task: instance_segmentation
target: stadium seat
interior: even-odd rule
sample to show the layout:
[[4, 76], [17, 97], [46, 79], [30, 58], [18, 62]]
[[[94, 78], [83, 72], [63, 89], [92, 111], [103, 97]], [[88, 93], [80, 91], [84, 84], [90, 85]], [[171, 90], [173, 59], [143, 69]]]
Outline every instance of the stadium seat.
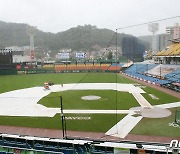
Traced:
[[158, 78], [145, 75], [147, 74], [145, 73], [149, 71], [148, 70], [153, 68], [157, 66], [158, 65], [152, 64], [135, 64], [133, 65], [127, 69], [126, 68], [125, 73], [133, 77], [135, 77], [140, 80], [144, 80], [144, 81], [156, 84], [162, 85], [166, 84], [171, 83], [171, 81], [158, 79]]

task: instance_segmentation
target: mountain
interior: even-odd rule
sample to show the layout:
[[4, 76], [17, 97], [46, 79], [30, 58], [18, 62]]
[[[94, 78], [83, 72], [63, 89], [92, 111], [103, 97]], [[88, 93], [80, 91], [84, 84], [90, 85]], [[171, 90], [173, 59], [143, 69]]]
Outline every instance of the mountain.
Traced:
[[[108, 46], [115, 45], [116, 43], [115, 38], [114, 31], [107, 29], [100, 29], [95, 26], [87, 25], [83, 25], [85, 26], [79, 26], [75, 27], [63, 32], [55, 33], [57, 34], [44, 32], [40, 30], [36, 29], [34, 39], [35, 46], [41, 49], [43, 50], [41, 51], [46, 51], [50, 50], [57, 53], [60, 49], [66, 48], [71, 49], [77, 51], [92, 51], [97, 50], [94, 46], [98, 46], [101, 48], [107, 48]], [[27, 24], [15, 23], [8, 23], [0, 21], [0, 46], [1, 48], [9, 46], [28, 46], [29, 44], [29, 37], [26, 32]], [[118, 39], [117, 44], [126, 50], [123, 50], [125, 56], [130, 57], [129, 54], [133, 53], [134, 58], [139, 57], [139, 52], [140, 53], [140, 57], [142, 57], [142, 53], [148, 48], [148, 43], [135, 37], [131, 35], [121, 34], [119, 32], [117, 36]], [[133, 46], [129, 49], [128, 46]], [[137, 51], [138, 52], [137, 56], [135, 56]], [[130, 40], [131, 37], [131, 42]]]
[[[0, 21], [0, 45], [1, 47], [14, 46], [28, 46], [30, 41], [28, 34], [26, 33], [26, 29], [28, 25], [26, 24], [8, 23]], [[48, 48], [49, 45], [48, 45], [55, 36], [55, 34], [51, 33], [49, 33], [43, 32], [37, 29], [36, 31], [35, 40], [35, 46], [41, 46], [47, 48]]]

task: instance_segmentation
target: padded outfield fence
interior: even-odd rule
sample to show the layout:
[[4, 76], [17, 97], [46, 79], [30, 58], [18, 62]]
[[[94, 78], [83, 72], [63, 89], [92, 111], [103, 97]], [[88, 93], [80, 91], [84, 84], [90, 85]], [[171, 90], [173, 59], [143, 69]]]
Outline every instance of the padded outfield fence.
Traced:
[[121, 70], [93, 70], [95, 69], [89, 70], [56, 70], [52, 69], [48, 70], [44, 69], [35, 69], [31, 70], [2, 70], [0, 71], [0, 75], [15, 75], [30, 74], [38, 74], [53, 73], [81, 73], [86, 72], [84, 73], [89, 72], [109, 72], [116, 73], [117, 71], [117, 73]]

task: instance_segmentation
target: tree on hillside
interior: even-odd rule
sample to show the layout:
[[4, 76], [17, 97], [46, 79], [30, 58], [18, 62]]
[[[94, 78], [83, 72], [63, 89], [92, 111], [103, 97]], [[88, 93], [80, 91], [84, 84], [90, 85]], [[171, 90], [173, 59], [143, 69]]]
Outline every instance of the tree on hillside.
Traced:
[[111, 51], [109, 51], [108, 54], [107, 59], [110, 59], [108, 60], [112, 59], [113, 55]]
[[[35, 47], [41, 48], [42, 52], [51, 50], [53, 53], [57, 53], [60, 49], [72, 49], [72, 51], [100, 51], [102, 47], [103, 48], [108, 48], [106, 47], [110, 44], [111, 46], [116, 45], [116, 41], [114, 36], [115, 32], [111, 30], [107, 29], [100, 29], [95, 26], [88, 25], [82, 26], [75, 27], [63, 32], [56, 33], [56, 34], [48, 32], [44, 32], [37, 29], [34, 38]], [[2, 47], [13, 46], [29, 46], [29, 37], [26, 33], [26, 30], [27, 24], [21, 24], [1, 22], [0, 20], [0, 46]], [[117, 45], [125, 49], [123, 50], [125, 51], [129, 51], [127, 52], [132, 54], [131, 55], [139, 53], [141, 58], [143, 54], [138, 52], [143, 50], [144, 51], [149, 49], [144, 50], [144, 46], [145, 42], [141, 41], [140, 41], [136, 38], [130, 35], [117, 33], [119, 34], [117, 34], [118, 41], [117, 39]], [[124, 51], [125, 56], [127, 57], [127, 53], [125, 52]], [[138, 47], [134, 50], [134, 46]], [[112, 59], [111, 55], [109, 55], [110, 57], [108, 58]], [[110, 40], [112, 40], [111, 43], [110, 43]], [[127, 49], [130, 48], [132, 49]]]

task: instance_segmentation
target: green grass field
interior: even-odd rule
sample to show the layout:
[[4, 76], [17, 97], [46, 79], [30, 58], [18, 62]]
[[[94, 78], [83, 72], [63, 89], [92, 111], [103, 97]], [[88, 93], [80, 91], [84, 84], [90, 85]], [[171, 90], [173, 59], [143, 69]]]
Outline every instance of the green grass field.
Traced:
[[[58, 95], [59, 96], [61, 95], [63, 99], [63, 108], [66, 109], [80, 109], [105, 110], [114, 110], [116, 109], [127, 110], [130, 108], [137, 106], [139, 106], [138, 102], [135, 99], [130, 93], [126, 92], [118, 92], [114, 90], [68, 90], [70, 91], [65, 91], [56, 93], [52, 93], [40, 100], [39, 103], [47, 107], [51, 107], [56, 108], [60, 106], [59, 99]], [[100, 99], [96, 100], [84, 100], [80, 98], [83, 96], [88, 96], [91, 95], [96, 95], [101, 97]], [[127, 103], [127, 102], [131, 102], [132, 103]]]
[[[132, 107], [139, 106], [139, 105], [135, 99], [130, 93], [126, 92], [119, 92], [112, 90], [83, 90], [76, 91], [70, 90], [57, 93], [52, 93], [45, 97], [41, 99], [38, 103], [48, 107], [52, 107], [55, 108], [60, 106], [59, 99], [59, 95], [63, 96], [63, 109], [102, 109], [106, 110], [113, 109], [117, 109], [126, 110]], [[60, 74], [45, 74], [23, 75], [0, 76], [0, 93], [1, 93], [18, 89], [33, 87], [38, 86], [43, 86], [43, 82], [51, 81], [56, 84], [77, 83], [123, 83], [138, 84], [132, 81], [120, 76], [113, 73], [62, 73]], [[90, 120], [77, 120], [67, 119], [67, 129], [70, 130], [86, 131], [101, 132], [105, 132], [109, 129], [126, 115], [102, 114], [66, 114], [65, 117], [90, 117]], [[176, 109], [171, 109], [173, 114], [169, 117], [160, 119], [151, 119], [145, 118], [130, 132], [133, 134], [158, 135], [165, 136], [180, 136], [179, 128], [168, 127], [168, 123], [174, 121], [174, 113]], [[61, 122], [60, 115], [56, 114], [53, 118], [39, 117], [20, 117], [0, 116], [0, 125], [4, 125], [19, 126], [41, 128], [57, 129], [61, 129]], [[179, 99], [149, 87], [142, 88], [146, 93], [142, 95], [153, 105], [162, 104], [180, 101]], [[96, 95], [101, 97], [101, 99], [94, 101], [85, 101], [80, 98], [87, 95]], [[158, 100], [154, 100], [148, 95], [152, 94], [159, 98]]]

